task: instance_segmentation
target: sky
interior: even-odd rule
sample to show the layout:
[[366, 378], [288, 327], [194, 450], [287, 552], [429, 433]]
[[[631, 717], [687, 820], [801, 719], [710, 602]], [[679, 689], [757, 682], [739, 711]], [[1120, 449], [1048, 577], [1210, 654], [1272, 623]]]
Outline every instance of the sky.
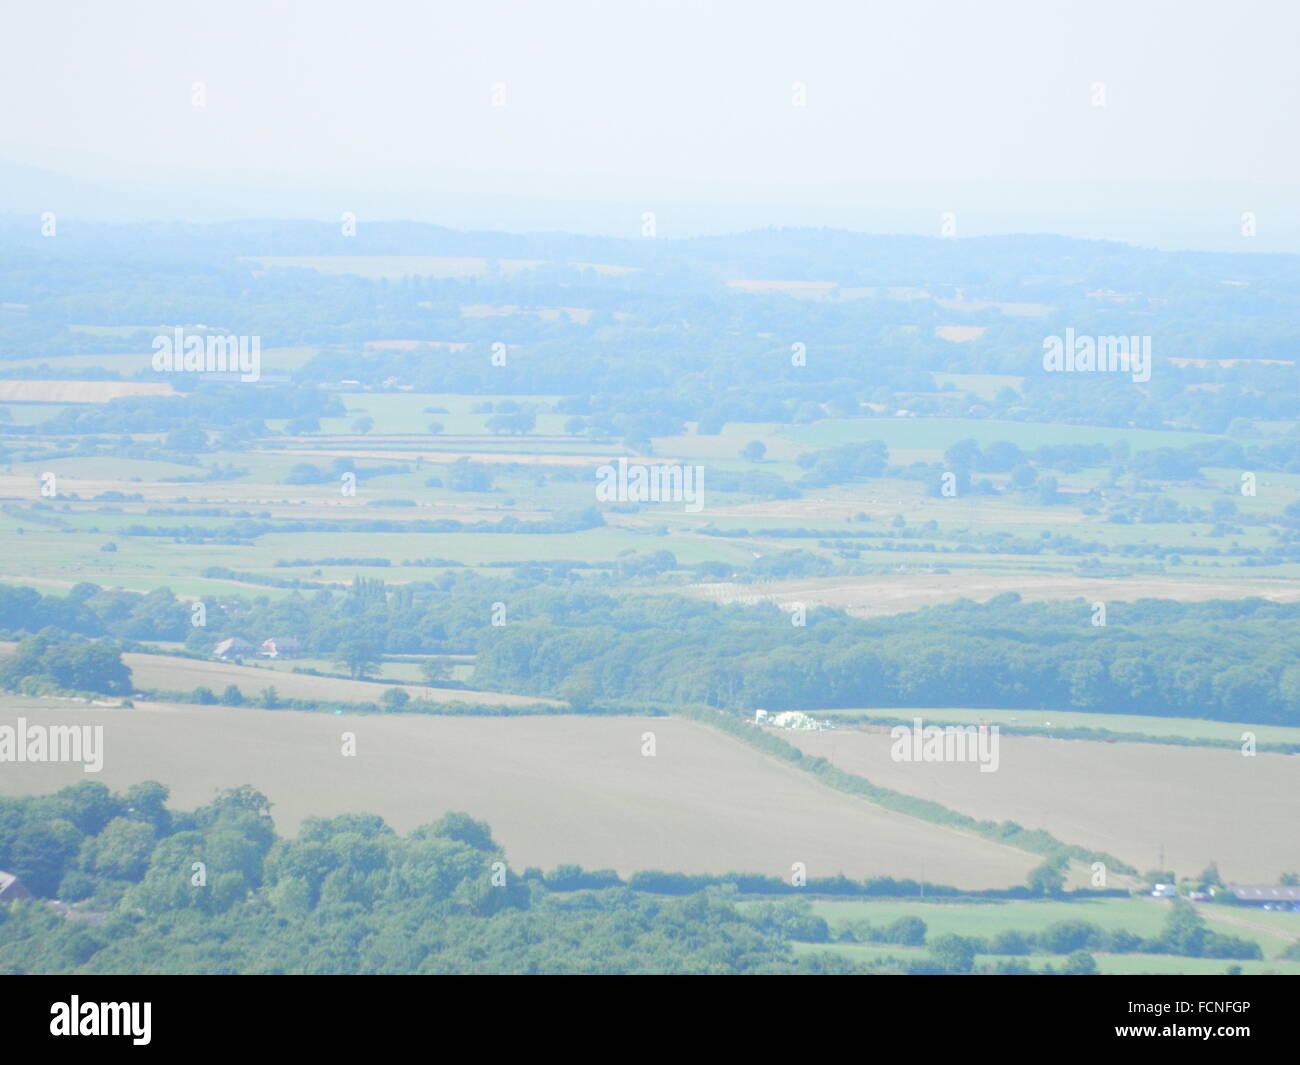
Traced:
[[0, 4], [0, 212], [64, 208], [99, 217], [337, 216], [342, 211], [478, 227], [636, 233], [643, 210], [656, 210], [672, 235], [766, 224], [824, 224], [937, 232], [942, 211], [956, 214], [959, 234], [1056, 226], [1061, 231], [1117, 228], [1157, 243], [1239, 244], [1241, 212], [1258, 213], [1258, 250], [1300, 244], [1300, 144], [1292, 125], [1300, 93], [1300, 5], [1266, 2], [940, 0], [807, 2], [634, 0], [456, 3], [391, 0], [292, 2], [3, 0]]

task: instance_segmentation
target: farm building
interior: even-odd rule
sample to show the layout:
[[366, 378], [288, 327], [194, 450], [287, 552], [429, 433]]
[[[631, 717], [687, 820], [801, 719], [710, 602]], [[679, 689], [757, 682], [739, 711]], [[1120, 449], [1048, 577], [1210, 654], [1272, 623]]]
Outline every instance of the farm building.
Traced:
[[250, 656], [255, 649], [253, 644], [238, 637], [232, 637], [218, 643], [213, 650], [214, 657], [224, 660], [228, 660]]
[[807, 714], [800, 711], [787, 711], [776, 714], [771, 718], [771, 722], [778, 727], [783, 728], [813, 731], [817, 731], [827, 728], [823, 723], [817, 721]]
[[302, 646], [299, 640], [289, 637], [287, 638], [269, 638], [263, 642], [259, 651], [259, 656], [269, 658], [286, 658], [295, 657], [301, 654]]
[[1287, 907], [1300, 905], [1300, 886], [1254, 885], [1229, 885], [1228, 892], [1238, 903], [1257, 906], [1282, 905]]
[[18, 899], [28, 899], [33, 897], [29, 890], [12, 874], [0, 870], [0, 902], [8, 902]]

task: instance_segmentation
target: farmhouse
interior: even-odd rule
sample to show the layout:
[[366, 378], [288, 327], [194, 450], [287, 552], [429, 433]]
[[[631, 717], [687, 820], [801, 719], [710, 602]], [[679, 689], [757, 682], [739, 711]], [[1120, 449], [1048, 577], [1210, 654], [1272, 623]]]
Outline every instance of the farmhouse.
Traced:
[[254, 650], [254, 645], [238, 637], [232, 637], [218, 643], [213, 650], [214, 657], [224, 660], [229, 660], [250, 656]]
[[1228, 891], [1238, 903], [1260, 906], [1280, 904], [1288, 906], [1300, 905], [1300, 886], [1255, 885], [1230, 885]]
[[28, 899], [33, 897], [29, 890], [12, 874], [0, 870], [0, 902], [9, 902], [18, 899]]
[[288, 658], [300, 655], [302, 650], [301, 642], [293, 638], [269, 638], [263, 642], [259, 651], [259, 656], [269, 658]]

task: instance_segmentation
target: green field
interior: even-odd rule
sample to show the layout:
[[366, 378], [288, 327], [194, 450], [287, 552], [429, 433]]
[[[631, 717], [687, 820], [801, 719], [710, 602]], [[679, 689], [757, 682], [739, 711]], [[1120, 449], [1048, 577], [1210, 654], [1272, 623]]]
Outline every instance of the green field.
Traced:
[[[322, 674], [346, 678], [346, 673], [333, 659], [317, 658], [295, 658], [291, 659], [258, 659], [259, 667], [288, 673], [310, 669]], [[378, 665], [372, 677], [375, 680], [426, 687], [420, 663], [385, 661]], [[456, 656], [459, 660], [452, 668], [449, 679], [462, 683], [468, 683], [473, 670], [473, 656]], [[445, 689], [454, 695], [456, 689]], [[432, 658], [441, 656], [426, 656]]]
[[[126, 654], [122, 660], [132, 669], [132, 683], [141, 690], [191, 692], [202, 685], [218, 693], [231, 685], [238, 687], [247, 700], [254, 700], [264, 688], [273, 685], [281, 697], [332, 702], [369, 703], [378, 701], [388, 686], [384, 677], [363, 681], [333, 676], [317, 676], [292, 672], [292, 662], [287, 669], [270, 666], [260, 659], [243, 665], [207, 660], [143, 654]], [[563, 705], [553, 700], [471, 689], [432, 687], [416, 681], [393, 685], [402, 688], [411, 698], [442, 702], [462, 702], [485, 706], [530, 706], [536, 704]]]
[[[1276, 959], [1231, 961], [1222, 959], [1193, 958], [1154, 954], [1109, 954], [1096, 951], [1093, 956], [1101, 975], [1223, 975], [1236, 968], [1244, 975], [1300, 975], [1300, 962]], [[926, 949], [874, 944], [830, 943], [826, 944], [794, 943], [796, 956], [805, 956], [828, 952], [840, 955], [850, 961], [871, 966], [903, 965], [924, 960], [927, 955]], [[1049, 965], [1059, 973], [1067, 960], [1059, 955], [1035, 955], [1019, 957], [980, 954], [975, 957], [976, 968], [990, 968], [1012, 960], [1041, 973]]]
[[818, 447], [828, 447], [855, 441], [882, 440], [892, 449], [942, 450], [962, 439], [974, 439], [983, 444], [1003, 439], [1027, 450], [1049, 444], [1103, 443], [1110, 445], [1126, 440], [1135, 451], [1163, 447], [1178, 447], [1212, 438], [1204, 434], [1168, 431], [1002, 421], [941, 418], [869, 418], [865, 419], [830, 419], [788, 428], [782, 433], [790, 440]]
[[[412, 434], [421, 436], [425, 447], [436, 446], [440, 437], [428, 435], [428, 427], [431, 422], [441, 423], [444, 436], [471, 435], [485, 436], [486, 440], [502, 440], [515, 445], [528, 445], [531, 436], [561, 435], [568, 415], [543, 413], [555, 402], [555, 396], [495, 396], [489, 397], [424, 393], [341, 392], [337, 395], [347, 408], [346, 416], [321, 419], [321, 434], [346, 434], [352, 432], [352, 423], [364, 415], [374, 419], [374, 426], [369, 435]], [[508, 400], [541, 408], [534, 433], [524, 436], [494, 436], [488, 433], [486, 423], [491, 414], [473, 412], [472, 407], [486, 402], [499, 403]], [[468, 354], [456, 353], [445, 357], [455, 360], [470, 358]], [[445, 408], [448, 413], [426, 412], [426, 408]], [[283, 426], [281, 421], [272, 426]]]
[[[1125, 930], [1147, 939], [1159, 934], [1171, 904], [1161, 900], [1137, 897], [1049, 901], [969, 902], [872, 901], [812, 899], [812, 913], [826, 920], [833, 938], [850, 923], [863, 921], [879, 929], [904, 916], [917, 916], [927, 924], [927, 942], [948, 934], [988, 938], [1009, 930], [1037, 934], [1059, 921], [1088, 921], [1109, 932]], [[1209, 973], [1226, 971], [1227, 965], [1240, 964], [1245, 972], [1280, 972], [1300, 975], [1300, 962], [1279, 960], [1278, 954], [1300, 938], [1300, 914], [1217, 904], [1203, 904], [1196, 907], [1214, 931], [1259, 943], [1265, 960], [1241, 962], [1147, 954], [1095, 954], [1102, 973]], [[799, 944], [800, 951], [830, 949], [861, 960], [876, 961], [891, 957], [916, 960], [924, 956], [926, 949], [884, 944], [835, 943], [831, 944]], [[1047, 963], [1059, 968], [1063, 957], [1040, 953], [1022, 959], [1039, 970]], [[1008, 959], [1004, 956], [981, 955], [976, 964], [991, 964]], [[758, 905], [747, 901], [742, 908]]]
[[941, 388], [946, 384], [952, 384], [958, 391], [967, 391], [991, 400], [1004, 388], [1011, 388], [1018, 391], [1024, 383], [1024, 377], [1010, 375], [989, 374], [932, 373], [935, 384]]
[[[1082, 920], [1094, 923], [1108, 931], [1126, 929], [1144, 937], [1158, 934], [1169, 910], [1169, 904], [1160, 900], [1141, 898], [1103, 898], [1068, 901], [949, 902], [885, 901], [831, 901], [820, 899], [812, 901], [813, 912], [826, 920], [834, 931], [847, 921], [868, 921], [873, 927], [887, 925], [903, 916], [917, 916], [926, 922], [928, 938], [950, 933], [973, 936], [991, 936], [1006, 929], [1037, 933], [1059, 920]], [[1300, 938], [1300, 914], [1297, 918], [1296, 936]]]
[[1027, 709], [881, 708], [813, 710], [815, 716], [832, 718], [839, 717], [910, 722], [917, 716], [929, 723], [944, 724], [977, 724], [981, 722], [1049, 732], [1053, 729], [1089, 728], [1154, 737], [1242, 742], [1242, 732], [1254, 732], [1257, 743], [1282, 744], [1300, 744], [1300, 727], [1249, 724], [1185, 718], [1067, 711], [1044, 711]]

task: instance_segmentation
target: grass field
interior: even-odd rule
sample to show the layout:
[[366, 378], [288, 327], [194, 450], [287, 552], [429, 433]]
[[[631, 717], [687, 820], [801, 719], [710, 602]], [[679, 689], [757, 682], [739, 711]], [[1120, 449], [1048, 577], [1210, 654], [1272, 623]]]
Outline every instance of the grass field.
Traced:
[[[172, 788], [172, 805], [186, 809], [209, 800], [216, 789], [248, 783], [269, 796], [279, 830], [293, 833], [304, 818], [367, 811], [382, 815], [400, 832], [428, 822], [452, 809], [487, 820], [515, 866], [573, 863], [627, 873], [647, 868], [702, 873], [750, 871], [789, 879], [794, 862], [805, 862], [809, 876], [917, 876], [923, 859], [927, 879], [973, 889], [1021, 883], [1038, 859], [1028, 853], [894, 813], [822, 786], [798, 771], [713, 730], [681, 719], [554, 716], [530, 718], [453, 718], [412, 715], [337, 715], [213, 707], [142, 705], [128, 711], [55, 706], [51, 701], [7, 697], [0, 701], [0, 724], [10, 724], [21, 714], [34, 724], [103, 724], [105, 768], [95, 777], [116, 790], [149, 778]], [[87, 777], [79, 766], [22, 763], [0, 775], [0, 795], [47, 793]], [[340, 754], [344, 731], [356, 734], [356, 757]], [[655, 736], [655, 756], [642, 755], [647, 731]]]
[[[1169, 911], [1169, 902], [1147, 898], [1113, 898], [1072, 900], [958, 902], [902, 900], [864, 901], [817, 898], [811, 902], [813, 912], [827, 921], [833, 938], [850, 922], [863, 922], [881, 928], [904, 916], [918, 916], [927, 925], [927, 942], [948, 934], [989, 938], [1008, 930], [1037, 934], [1058, 921], [1087, 921], [1107, 931], [1126, 930], [1147, 939], [1159, 934]], [[1300, 937], [1300, 914], [1265, 911], [1217, 904], [1200, 904], [1196, 908], [1214, 930], [1258, 943], [1265, 958], [1260, 961], [1233, 961], [1138, 953], [1124, 954], [1092, 953], [1102, 974], [1206, 974], [1226, 972], [1230, 965], [1240, 965], [1244, 974], [1300, 974], [1300, 962], [1280, 960], [1279, 954]], [[905, 963], [922, 960], [928, 952], [924, 947], [909, 948], [886, 944], [799, 943], [795, 950], [802, 954], [829, 950], [861, 963], [882, 964], [894, 959]], [[1040, 953], [1015, 959], [1039, 972], [1048, 964], [1060, 970], [1064, 957]], [[1010, 959], [1005, 955], [977, 955], [976, 966], [992, 966]], [[741, 907], [752, 909], [757, 903], [745, 902]]]
[[1257, 743], [1282, 744], [1300, 744], [1300, 727], [1292, 727], [1216, 721], [1188, 718], [1033, 709], [877, 708], [837, 709], [811, 711], [817, 717], [891, 719], [910, 723], [918, 716], [928, 723], [967, 725], [985, 723], [1039, 730], [1089, 728], [1161, 738], [1227, 741], [1234, 744], [1241, 744], [1243, 731], [1254, 732]]
[[[865, 921], [875, 927], [883, 927], [904, 916], [917, 916], [926, 923], [929, 940], [948, 933], [989, 938], [1005, 930], [1040, 933], [1055, 922], [1073, 920], [1090, 922], [1107, 931], [1126, 930], [1148, 939], [1159, 933], [1169, 913], [1171, 902], [1144, 897], [1128, 898], [1096, 898], [1065, 901], [1029, 900], [974, 902], [921, 902], [906, 900], [868, 901], [834, 901], [819, 898], [812, 902], [813, 913], [825, 919], [834, 934], [848, 922]], [[1258, 942], [1266, 957], [1273, 956], [1300, 937], [1300, 913], [1262, 911], [1219, 904], [1200, 904], [1196, 908], [1218, 931]], [[1261, 917], [1276, 918], [1271, 926], [1258, 924]]]
[[293, 663], [277, 668], [166, 656], [128, 653], [122, 659], [132, 669], [132, 682], [137, 688], [170, 691], [191, 691], [198, 686], [206, 686], [218, 694], [232, 683], [248, 698], [255, 698], [264, 688], [274, 686], [280, 697], [338, 702], [376, 702], [389, 687], [399, 687], [413, 697], [439, 702], [457, 701], [489, 706], [517, 706], [538, 703], [563, 705], [554, 700], [477, 690], [428, 687], [422, 684], [378, 683], [331, 677], [319, 677], [288, 672]]
[[[1235, 961], [1150, 954], [1110, 954], [1095, 952], [1093, 956], [1101, 975], [1222, 975], [1237, 967], [1243, 975], [1300, 975], [1300, 962], [1274, 959]], [[829, 951], [854, 962], [875, 966], [903, 965], [924, 960], [927, 956], [926, 949], [873, 944], [830, 943], [826, 944], [795, 943], [795, 954], [805, 956]], [[994, 955], [975, 955], [975, 966], [992, 968], [1002, 962], [1017, 961], [1040, 973], [1049, 965], [1059, 974], [1065, 962], [1063, 956], [1035, 955], [1015, 959]]]
[[[6, 547], [0, 565], [0, 580], [68, 588], [80, 581], [144, 590], [165, 585], [178, 595], [238, 594], [281, 596], [289, 591], [261, 585], [203, 578], [201, 574], [212, 566], [259, 573], [278, 578], [308, 577], [316, 567], [276, 568], [276, 560], [331, 557], [384, 557], [399, 562], [423, 558], [456, 559], [468, 565], [537, 560], [570, 560], [614, 563], [625, 551], [646, 553], [666, 547], [684, 564], [708, 560], [742, 562], [749, 555], [742, 543], [699, 537], [657, 537], [615, 526], [580, 532], [548, 535], [414, 532], [368, 533], [328, 532], [267, 534], [251, 545], [233, 544], [175, 543], [164, 537], [127, 537], [105, 528], [100, 532], [50, 532], [22, 519], [0, 518], [0, 546]], [[427, 579], [437, 571], [423, 567], [397, 566], [370, 573], [394, 583], [404, 580]], [[371, 510], [367, 516], [410, 520], [413, 516], [475, 520], [475, 514]], [[347, 582], [363, 567], [331, 567], [312, 580]], [[100, 550], [109, 542], [117, 545], [116, 553]], [[140, 522], [138, 515], [118, 524]]]
[[[424, 691], [425, 687], [420, 662], [399, 662], [385, 661], [378, 664], [374, 679], [400, 685], [411, 685]], [[324, 658], [299, 658], [295, 659], [266, 659], [258, 662], [259, 668], [281, 672], [292, 673], [295, 668], [310, 669], [329, 675], [341, 675], [341, 667], [332, 660]], [[473, 668], [473, 655], [456, 656], [422, 656], [429, 658], [454, 658], [456, 663], [452, 668], [450, 679], [463, 683], [468, 681]], [[456, 689], [449, 689], [453, 697]]]
[[1101, 443], [1112, 445], [1122, 440], [1128, 442], [1134, 450], [1180, 446], [1211, 438], [1204, 434], [1168, 431], [985, 420], [938, 418], [872, 418], [868, 419], [831, 419], [785, 429], [782, 434], [793, 441], [819, 447], [828, 447], [853, 441], [882, 440], [891, 448], [941, 451], [962, 439], [974, 439], [982, 444], [1004, 440], [1030, 450], [1046, 444]]
[[1268, 754], [1245, 757], [1236, 750], [1001, 736], [997, 771], [984, 773], [972, 762], [894, 762], [889, 728], [881, 727], [781, 734], [806, 752], [831, 758], [836, 766], [903, 793], [928, 798], [980, 819], [1011, 820], [1027, 828], [1046, 828], [1058, 838], [1112, 854], [1140, 870], [1171, 869], [1181, 876], [1193, 876], [1214, 861], [1228, 883], [1275, 883], [1283, 873], [1300, 871], [1300, 835], [1295, 830], [1295, 800], [1300, 791], [1300, 757]]
[[[537, 432], [516, 438], [489, 434], [477, 395], [353, 391], [339, 394], [348, 413], [325, 420], [322, 434], [267, 438], [251, 451], [203, 453], [191, 464], [63, 454], [14, 463], [0, 475], [0, 494], [23, 503], [0, 514], [0, 535], [25, 533], [6, 556], [24, 560], [0, 576], [67, 587], [81, 580], [143, 590], [163, 583], [188, 596], [232, 591], [237, 583], [202, 584], [202, 571], [213, 564], [265, 575], [318, 579], [312, 570], [272, 573], [277, 558], [362, 554], [350, 541], [366, 539], [365, 555], [393, 559], [438, 557], [473, 564], [541, 559], [612, 561], [625, 552], [667, 548], [685, 565], [708, 561], [745, 568], [760, 556], [799, 548], [840, 564], [834, 532], [871, 531], [876, 537], [852, 540], [844, 555], [869, 576], [735, 586], [708, 585], [693, 592], [719, 600], [824, 603], [863, 615], [895, 613], [964, 596], [981, 600], [1013, 589], [1028, 599], [1236, 598], [1254, 594], [1282, 601], [1300, 598], [1300, 565], [1244, 565], [1265, 560], [1206, 553], [1236, 548], [1270, 551], [1277, 543], [1268, 525], [1248, 525], [1212, 538], [1210, 525], [1112, 523], [1072, 506], [1046, 506], [1021, 496], [933, 499], [918, 482], [880, 479], [806, 490], [802, 499], [772, 500], [708, 489], [710, 472], [759, 472], [796, 481], [803, 473], [792, 461], [802, 452], [844, 439], [885, 438], [895, 459], [933, 453], [947, 438], [1018, 439], [1026, 447], [1053, 439], [1127, 439], [1135, 446], [1173, 445], [1197, 434], [1063, 427], [953, 419], [826, 419], [806, 426], [729, 422], [718, 435], [685, 434], [655, 439], [656, 461], [680, 461], [705, 466], [705, 507], [699, 514], [668, 504], [606, 515], [607, 527], [559, 537], [408, 534], [402, 521], [448, 517], [466, 521], [535, 520], [558, 509], [578, 509], [594, 502], [593, 481], [558, 479], [554, 467], [588, 470], [629, 449], [562, 434], [566, 415], [546, 413], [557, 397], [542, 395], [499, 396], [539, 407]], [[234, 516], [183, 513], [199, 503], [243, 510], [273, 521], [380, 519], [395, 522], [392, 533], [301, 532], [263, 535], [250, 544], [186, 543], [123, 535], [128, 526], [222, 529]], [[1166, 573], [1100, 580], [1080, 576], [1078, 552], [998, 552], [990, 536], [1031, 540], [1059, 531], [1117, 551], [1163, 545], [1187, 552], [1183, 565]], [[307, 462], [327, 470], [337, 458], [400, 469], [361, 481], [356, 498], [341, 499], [336, 483], [288, 484], [292, 466]], [[461, 455], [492, 466], [493, 485], [487, 492], [460, 492], [424, 483]], [[1300, 496], [1300, 475], [1269, 474], [1241, 510], [1268, 515]], [[1169, 488], [1185, 504], [1206, 507], [1231, 487], [1233, 471], [1207, 471], [1205, 483]], [[1104, 470], [1061, 475], [1067, 487], [1096, 488]], [[824, 530], [830, 543], [772, 535], [794, 526]], [[1000, 388], [998, 375], [951, 375], [953, 384]], [[40, 475], [57, 474], [60, 496], [48, 503], [39, 496]], [[769, 445], [763, 462], [741, 460], [739, 450], [752, 439]], [[394, 583], [429, 575], [409, 566], [395, 566], [385, 574]], [[23, 421], [37, 408], [47, 417], [57, 405], [11, 404]], [[116, 490], [142, 499], [105, 504], [93, 497]], [[747, 532], [742, 539], [701, 535], [707, 526]], [[236, 475], [202, 482], [212, 468], [234, 466]], [[1103, 564], [1122, 572], [1129, 562], [1102, 552]], [[313, 348], [273, 349], [301, 361]], [[369, 435], [353, 428], [362, 415], [375, 419]], [[426, 432], [435, 419], [445, 427], [437, 437]], [[388, 500], [413, 501], [414, 507], [388, 507]], [[72, 382], [89, 388], [114, 382]]]
[[1158, 934], [1170, 907], [1160, 900], [1131, 898], [1101, 898], [1065, 902], [1028, 900], [976, 902], [919, 902], [906, 900], [870, 901], [843, 901], [813, 900], [813, 911], [826, 920], [834, 933], [849, 921], [865, 921], [874, 926], [885, 926], [904, 916], [917, 916], [926, 923], [928, 940], [949, 933], [973, 936], [990, 937], [1004, 930], [1040, 932], [1057, 921], [1070, 920], [1090, 921], [1108, 931], [1126, 929], [1145, 937]]
[[932, 377], [940, 388], [947, 384], [952, 384], [957, 391], [967, 391], [991, 400], [1004, 388], [1011, 388], [1018, 391], [1024, 383], [1024, 377], [1010, 375], [982, 374], [933, 373]]
[[[486, 423], [491, 414], [474, 412], [472, 408], [485, 402], [485, 397], [436, 393], [341, 392], [337, 395], [347, 408], [346, 416], [327, 417], [321, 420], [321, 434], [346, 433], [357, 418], [365, 414], [375, 420], [370, 435], [399, 434], [415, 434], [423, 437], [426, 446], [437, 446], [438, 438], [427, 435], [430, 422], [438, 422], [447, 436], [470, 434], [484, 436], [486, 440], [506, 440], [520, 446], [527, 446], [531, 435], [555, 435], [561, 433], [568, 416], [546, 412], [558, 397], [529, 395], [493, 396], [486, 400], [493, 403], [512, 401], [541, 408], [534, 433], [525, 436], [495, 437], [487, 431]], [[426, 410], [428, 408], [444, 408], [446, 412]], [[273, 420], [272, 425], [284, 424]], [[469, 357], [457, 354], [455, 358]]]

